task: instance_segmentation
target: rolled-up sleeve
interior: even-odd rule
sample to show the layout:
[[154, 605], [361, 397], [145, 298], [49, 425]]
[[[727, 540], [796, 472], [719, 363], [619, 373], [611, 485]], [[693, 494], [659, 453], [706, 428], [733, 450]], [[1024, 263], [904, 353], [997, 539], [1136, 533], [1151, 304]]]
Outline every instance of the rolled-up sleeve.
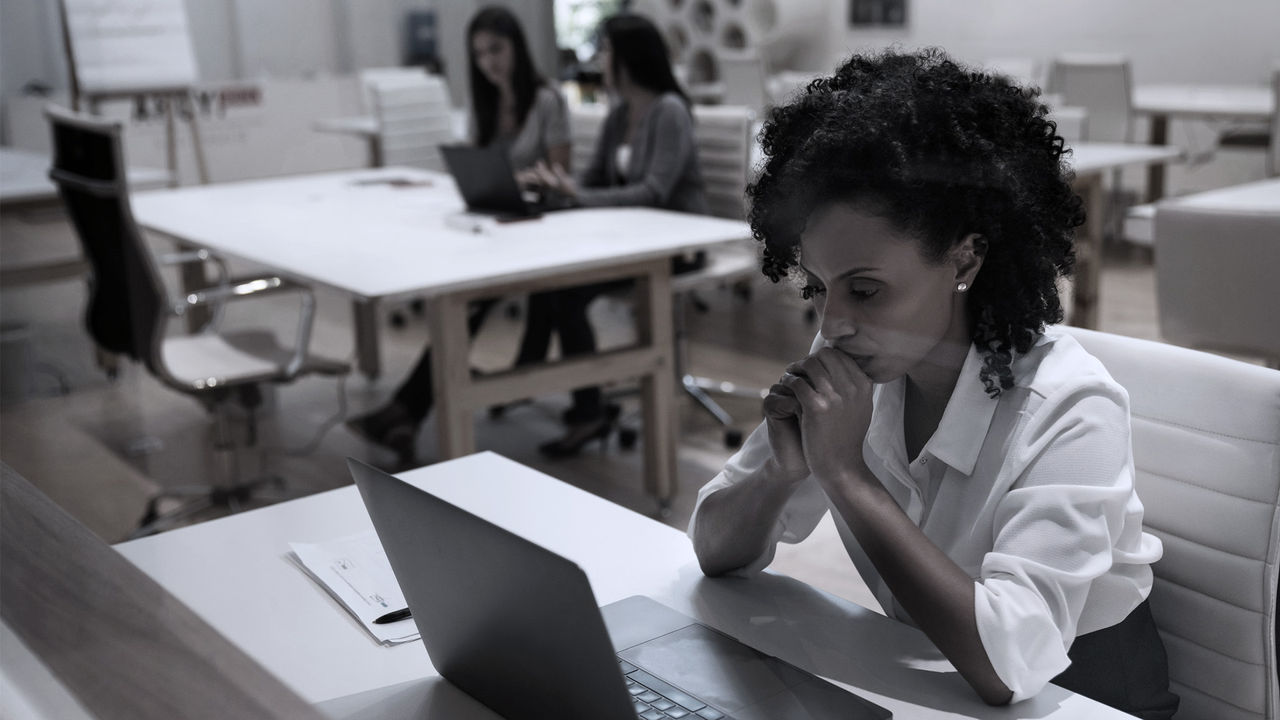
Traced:
[[[810, 476], [797, 488], [784, 507], [770, 534], [765, 552], [754, 561], [728, 574], [743, 576], [751, 576], [759, 573], [774, 560], [777, 542], [798, 543], [810, 535], [828, 509], [827, 498], [816, 481]], [[691, 539], [696, 539], [700, 512], [705, 500], [713, 494], [762, 471], [771, 454], [765, 424], [761, 423], [752, 433], [737, 453], [730, 458], [716, 477], [700, 489], [687, 532]]]
[[[1113, 563], [1135, 561], [1145, 570], [1145, 564], [1159, 557], [1159, 548], [1125, 548], [1124, 543], [1142, 544], [1141, 507], [1133, 493], [1133, 472], [1127, 397], [1119, 387], [1102, 388], [1096, 385], [1063, 388], [1049, 397], [1027, 418], [1018, 441], [1014, 443], [1013, 483], [997, 504], [994, 515], [992, 549], [983, 559], [975, 593], [975, 613], [980, 637], [996, 672], [1013, 693], [1013, 701], [1032, 697], [1070, 664], [1067, 654], [1094, 582], [1111, 571]], [[1132, 607], [1117, 609], [1122, 619]]]

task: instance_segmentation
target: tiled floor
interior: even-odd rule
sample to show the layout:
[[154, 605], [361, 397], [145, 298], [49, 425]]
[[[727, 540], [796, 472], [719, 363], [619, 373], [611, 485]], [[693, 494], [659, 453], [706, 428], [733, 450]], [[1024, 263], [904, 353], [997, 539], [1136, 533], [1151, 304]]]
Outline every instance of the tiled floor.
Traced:
[[[80, 327], [86, 292], [84, 281], [72, 280], [31, 287], [3, 288], [0, 313], [5, 329], [0, 371], [4, 380], [0, 424], [0, 457], [111, 541], [121, 540], [135, 522], [153, 488], [216, 482], [221, 476], [221, 458], [210, 450], [211, 418], [198, 403], [162, 386], [139, 367], [126, 363], [113, 381], [94, 365], [92, 347]], [[260, 454], [241, 458], [246, 472], [264, 465], [284, 478], [288, 493], [307, 494], [348, 484], [345, 455], [385, 465], [394, 459], [354, 438], [337, 420], [383, 403], [425, 342], [423, 323], [410, 315], [406, 329], [383, 328], [384, 377], [373, 384], [354, 374], [344, 382], [310, 377], [270, 393], [261, 420]], [[805, 353], [814, 330], [794, 289], [760, 281], [748, 302], [722, 290], [705, 292], [710, 311], [689, 317], [692, 371], [762, 388], [773, 381], [784, 363]], [[641, 512], [653, 513], [656, 505], [641, 489], [638, 451], [621, 449], [615, 438], [570, 460], [548, 461], [535, 448], [561, 431], [556, 417], [568, 398], [558, 395], [514, 408], [500, 419], [478, 418], [478, 444]], [[1148, 255], [1116, 247], [1107, 258], [1101, 285], [1101, 330], [1156, 339], [1153, 271]], [[712, 477], [728, 455], [719, 426], [688, 402], [681, 405], [677, 496], [667, 523], [684, 528], [699, 486]], [[831, 591], [873, 606], [828, 523], [809, 542], [780, 550], [777, 567]], [[1, 224], [5, 264], [75, 252], [75, 243], [66, 225], [54, 217], [9, 218]], [[352, 356], [348, 303], [338, 294], [321, 292], [313, 348], [340, 357]], [[511, 362], [520, 322], [500, 312], [492, 314], [476, 344], [472, 363], [483, 370]], [[293, 335], [294, 300], [267, 300], [232, 308], [223, 322], [232, 327], [265, 323], [286, 338]], [[592, 308], [604, 344], [627, 342], [630, 326], [626, 303], [604, 300]], [[747, 432], [760, 420], [757, 402], [737, 401], [725, 403]], [[421, 460], [434, 458], [432, 421], [417, 438]]]

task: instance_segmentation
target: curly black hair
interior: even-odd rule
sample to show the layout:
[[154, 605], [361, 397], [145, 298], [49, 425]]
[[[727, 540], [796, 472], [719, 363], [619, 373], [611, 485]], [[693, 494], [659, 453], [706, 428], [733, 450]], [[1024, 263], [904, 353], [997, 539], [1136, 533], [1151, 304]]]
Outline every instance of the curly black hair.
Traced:
[[918, 239], [926, 261], [941, 262], [954, 245], [970, 234], [980, 234], [979, 250], [984, 253], [983, 269], [969, 293], [971, 337], [985, 356], [981, 379], [992, 398], [1012, 387], [1012, 352], [1026, 352], [1048, 324], [1063, 320], [1063, 310], [1055, 282], [1074, 268], [1074, 229], [1084, 223], [1083, 203], [1071, 188], [1073, 175], [1062, 157], [1068, 152], [1036, 90], [1020, 88], [1005, 77], [962, 67], [940, 50], [928, 49], [914, 53], [892, 50], [850, 57], [832, 76], [814, 80], [788, 104], [772, 109], [760, 136], [767, 160], [756, 180], [747, 186], [752, 233], [763, 245], [762, 272], [775, 283], [797, 267], [801, 233], [814, 210], [832, 202], [858, 202]]

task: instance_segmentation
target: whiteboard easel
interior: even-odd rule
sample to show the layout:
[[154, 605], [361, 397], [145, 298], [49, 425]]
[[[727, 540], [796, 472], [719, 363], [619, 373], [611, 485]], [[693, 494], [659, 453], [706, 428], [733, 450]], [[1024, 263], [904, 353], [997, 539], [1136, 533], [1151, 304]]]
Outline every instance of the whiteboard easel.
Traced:
[[[176, 109], [190, 104], [192, 89], [198, 80], [198, 72], [187, 22], [184, 0], [60, 0], [59, 6], [71, 80], [72, 107], [79, 112], [83, 101], [93, 113], [101, 100], [142, 95], [165, 97], [166, 133], [166, 152], [169, 172], [175, 183], [177, 176]], [[199, 129], [196, 110], [193, 106], [188, 116], [198, 174], [202, 184], [209, 181]]]

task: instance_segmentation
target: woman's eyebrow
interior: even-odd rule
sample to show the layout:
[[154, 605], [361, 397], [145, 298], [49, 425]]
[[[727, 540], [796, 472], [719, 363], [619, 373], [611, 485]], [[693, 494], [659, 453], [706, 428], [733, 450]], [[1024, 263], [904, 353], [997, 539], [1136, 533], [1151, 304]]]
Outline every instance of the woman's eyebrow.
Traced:
[[[870, 266], [858, 266], [844, 272], [837, 276], [836, 280], [849, 278], [864, 273], [873, 272], [881, 268]], [[802, 271], [808, 275], [816, 278], [817, 276], [800, 262], [796, 263]]]

